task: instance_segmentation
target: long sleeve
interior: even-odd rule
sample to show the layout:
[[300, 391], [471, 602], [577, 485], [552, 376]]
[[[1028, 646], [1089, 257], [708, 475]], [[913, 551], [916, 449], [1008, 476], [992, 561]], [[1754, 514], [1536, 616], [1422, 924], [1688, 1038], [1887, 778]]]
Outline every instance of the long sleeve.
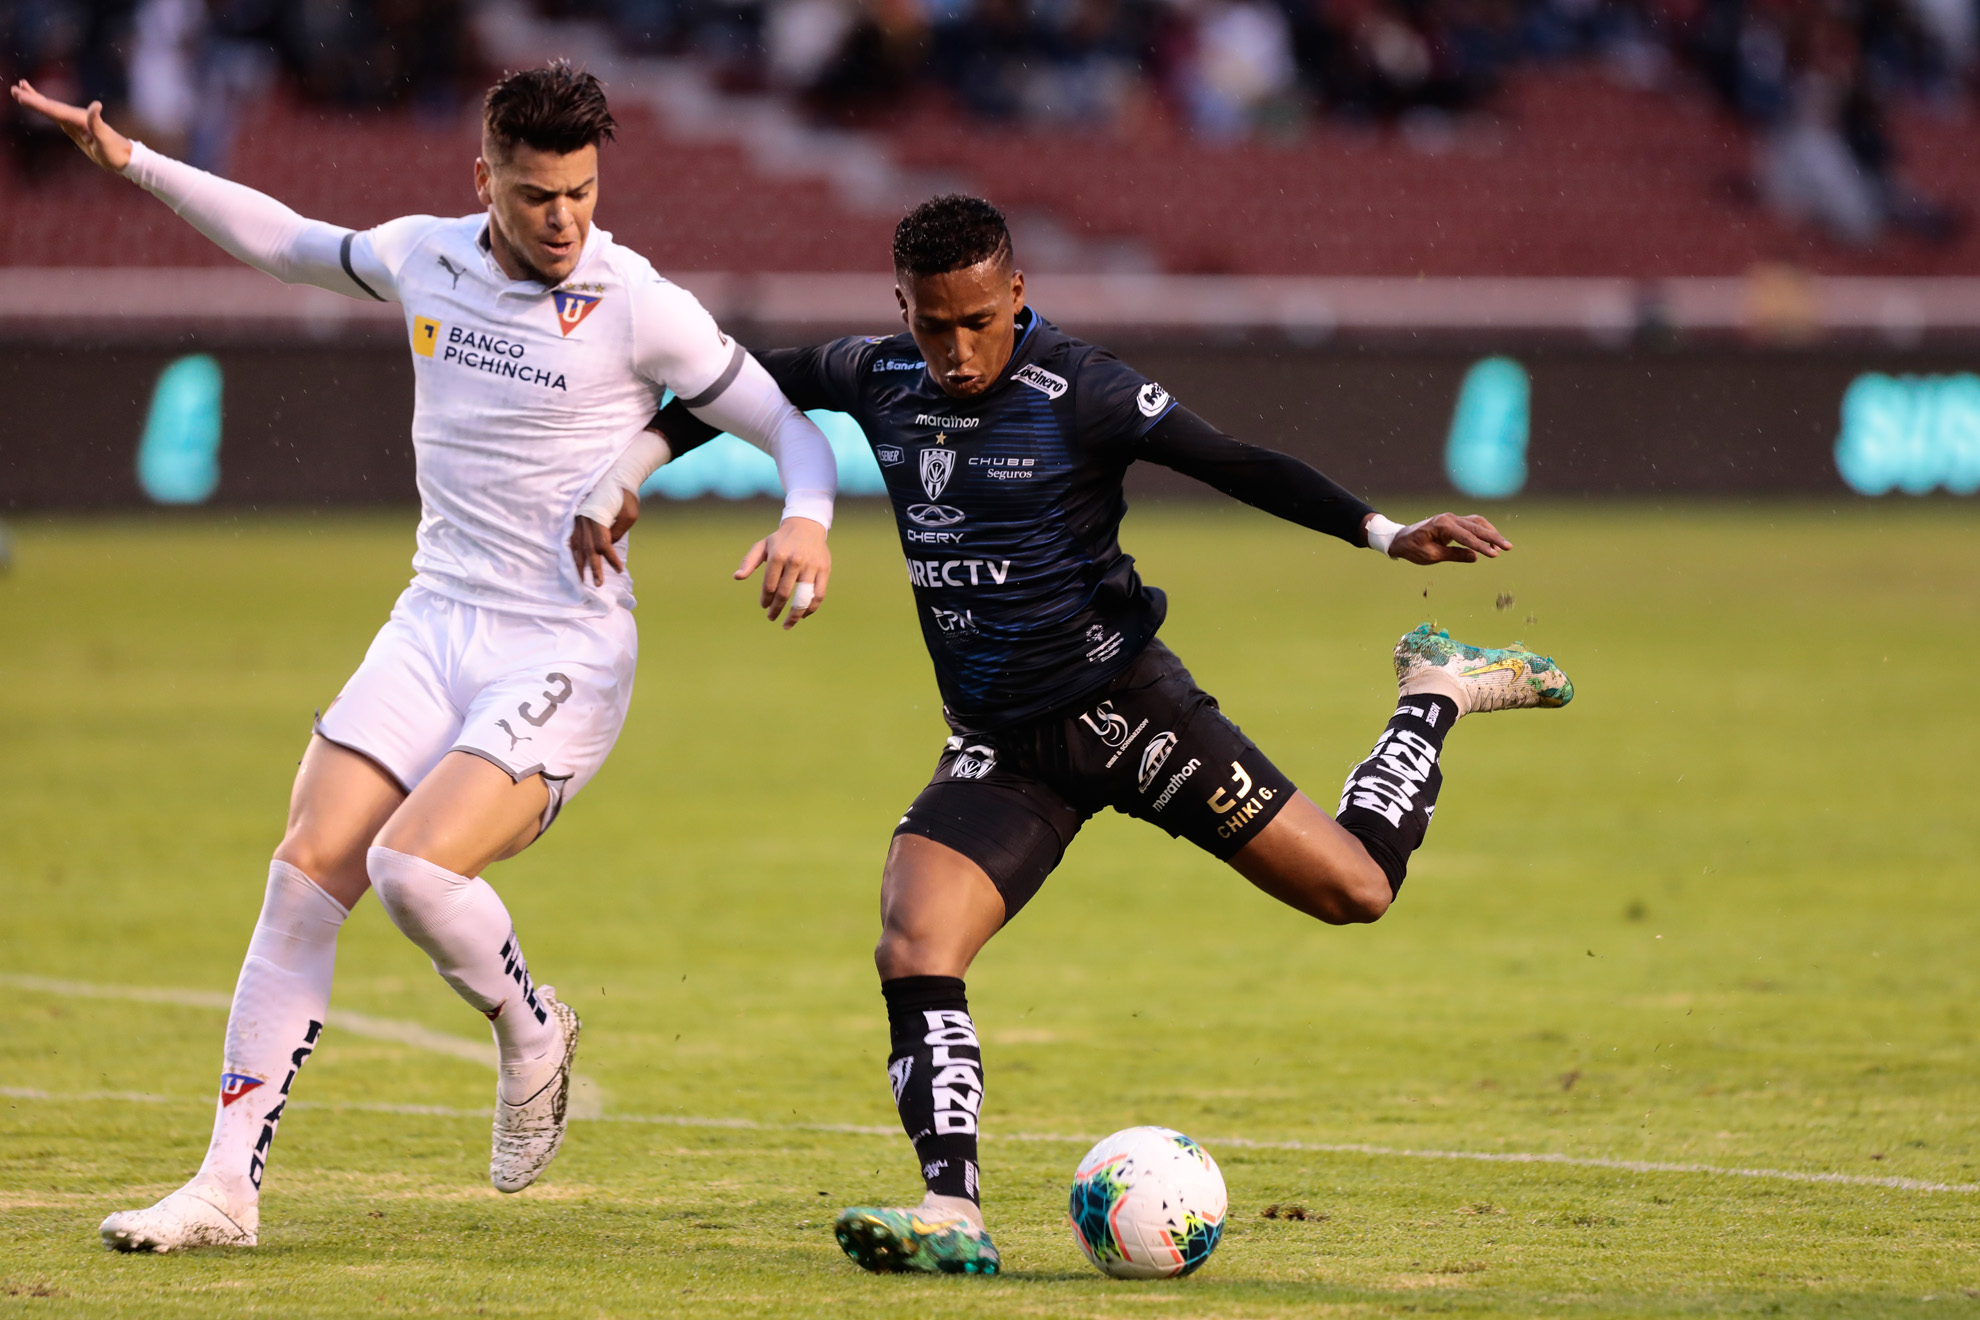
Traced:
[[1337, 537], [1356, 547], [1368, 546], [1363, 524], [1375, 509], [1321, 473], [1291, 456], [1236, 441], [1182, 406], [1174, 406], [1146, 433], [1135, 456], [1173, 469], [1266, 512], [1308, 528]]
[[788, 400], [759, 362], [721, 331], [712, 317], [689, 292], [654, 274], [635, 286], [635, 369], [647, 379], [670, 389], [676, 397], [663, 412], [660, 427], [670, 453], [676, 457], [724, 430], [767, 452], [775, 461], [785, 494], [784, 517], [807, 517], [830, 527], [837, 486], [836, 463], [826, 436]]
[[234, 257], [289, 284], [310, 284], [356, 298], [384, 299], [387, 293], [360, 279], [351, 261], [353, 231], [302, 217], [282, 203], [252, 189], [218, 177], [134, 143], [132, 157], [123, 174], [165, 202], [172, 210]]
[[780, 481], [786, 493], [784, 517], [805, 516], [830, 528], [837, 485], [836, 461], [825, 435], [785, 397], [763, 366], [738, 346], [740, 364], [734, 379], [712, 399], [690, 401], [689, 410], [702, 421], [736, 435], [769, 454], [776, 462]]

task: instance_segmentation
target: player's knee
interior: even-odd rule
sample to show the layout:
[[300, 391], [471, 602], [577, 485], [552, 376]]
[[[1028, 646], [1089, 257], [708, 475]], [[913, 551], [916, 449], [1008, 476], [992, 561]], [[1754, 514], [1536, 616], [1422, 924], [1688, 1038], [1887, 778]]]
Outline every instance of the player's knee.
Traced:
[[1372, 861], [1356, 871], [1339, 890], [1339, 901], [1343, 924], [1367, 924], [1380, 919], [1393, 903], [1394, 893], [1384, 872]]
[[874, 959], [876, 970], [883, 981], [922, 973], [918, 967], [924, 959], [924, 952], [913, 938], [905, 932], [890, 926], [884, 930], [874, 949]]
[[273, 859], [298, 869], [314, 883], [332, 893], [354, 890], [360, 895], [367, 881], [363, 847], [332, 846], [306, 832], [290, 831], [273, 852]]
[[453, 921], [476, 881], [449, 871], [423, 859], [385, 846], [373, 846], [367, 853], [367, 868], [371, 883], [389, 917], [403, 934], [423, 945]]

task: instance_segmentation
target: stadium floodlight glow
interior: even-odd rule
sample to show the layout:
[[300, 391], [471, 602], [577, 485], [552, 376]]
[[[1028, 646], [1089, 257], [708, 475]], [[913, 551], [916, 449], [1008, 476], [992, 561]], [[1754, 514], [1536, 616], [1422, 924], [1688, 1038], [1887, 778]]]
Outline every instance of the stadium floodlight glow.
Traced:
[[220, 478], [219, 453], [222, 435], [223, 376], [220, 365], [211, 355], [199, 354], [179, 358], [163, 369], [155, 386], [137, 456], [137, 479], [146, 496], [158, 504], [189, 505], [203, 503], [216, 491]]
[[1835, 456], [1838, 472], [1851, 489], [1865, 495], [1881, 495], [1895, 489], [1919, 496], [1940, 488], [1957, 495], [1969, 495], [1980, 489], [1980, 375], [1965, 373], [1937, 376], [1893, 376], [1876, 372], [1859, 375], [1844, 392]]
[[1479, 498], [1505, 498], [1518, 494], [1526, 482], [1530, 408], [1530, 381], [1526, 369], [1512, 357], [1496, 356], [1480, 360], [1469, 369], [1460, 388], [1445, 452], [1446, 473], [1453, 486], [1463, 494]]
[[[782, 497], [774, 461], [764, 452], [726, 432], [675, 461], [665, 464], [641, 488], [641, 497], [657, 495], [686, 500], [711, 494], [726, 499], [745, 499], [759, 496]], [[840, 495], [885, 495], [884, 478], [862, 430], [848, 414], [816, 409], [807, 414], [828, 438], [836, 461]]]

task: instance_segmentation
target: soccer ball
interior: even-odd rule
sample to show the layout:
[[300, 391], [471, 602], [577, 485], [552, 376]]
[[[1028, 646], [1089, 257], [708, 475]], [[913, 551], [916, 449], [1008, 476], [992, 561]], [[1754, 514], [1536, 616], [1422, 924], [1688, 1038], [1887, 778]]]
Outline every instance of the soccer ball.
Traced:
[[1069, 1218], [1083, 1254], [1101, 1271], [1116, 1278], [1164, 1278], [1190, 1274], [1208, 1259], [1219, 1240], [1227, 1207], [1227, 1190], [1215, 1160], [1187, 1135], [1164, 1127], [1144, 1126], [1122, 1130], [1096, 1144], [1079, 1163], [1071, 1186]]

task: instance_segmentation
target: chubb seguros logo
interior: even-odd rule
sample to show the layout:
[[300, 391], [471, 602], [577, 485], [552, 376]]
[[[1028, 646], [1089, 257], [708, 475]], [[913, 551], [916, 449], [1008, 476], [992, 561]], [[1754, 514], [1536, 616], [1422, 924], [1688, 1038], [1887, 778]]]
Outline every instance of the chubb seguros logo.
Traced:
[[1940, 488], [1966, 496], [1980, 489], [1980, 375], [1965, 373], [1940, 376], [1893, 376], [1881, 373], [1859, 375], [1844, 393], [1835, 458], [1839, 475], [1853, 490], [1866, 495], [1881, 495], [1895, 489], [1919, 496]]

